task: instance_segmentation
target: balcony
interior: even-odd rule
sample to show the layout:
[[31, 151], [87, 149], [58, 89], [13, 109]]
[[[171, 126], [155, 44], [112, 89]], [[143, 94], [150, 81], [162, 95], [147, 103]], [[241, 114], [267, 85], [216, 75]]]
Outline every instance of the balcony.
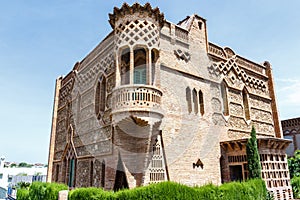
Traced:
[[123, 85], [113, 90], [112, 99], [112, 112], [113, 122], [117, 122], [130, 115], [131, 116], [137, 117], [146, 121], [149, 121], [149, 117], [157, 119], [157, 121], [162, 119], [163, 115], [161, 108], [161, 102], [162, 92], [157, 88], [153, 86], [147, 85]]

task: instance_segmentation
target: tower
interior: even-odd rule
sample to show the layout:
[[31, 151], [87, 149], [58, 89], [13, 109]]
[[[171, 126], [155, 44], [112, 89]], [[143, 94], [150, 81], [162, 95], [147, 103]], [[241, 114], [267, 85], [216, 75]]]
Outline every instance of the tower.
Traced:
[[[159, 41], [160, 37], [160, 31], [164, 22], [164, 15], [160, 12], [158, 8], [153, 9], [148, 2], [143, 6], [137, 3], [130, 6], [125, 3], [120, 9], [114, 8], [114, 13], [109, 15], [110, 19], [109, 21], [114, 31], [115, 57], [116, 68], [115, 71], [115, 87], [112, 93], [112, 124], [114, 128], [115, 145], [119, 151], [118, 166], [119, 174], [125, 171], [127, 179], [132, 179], [129, 181], [130, 186], [139, 186], [145, 184], [145, 172], [149, 165], [152, 154], [153, 147], [158, 140], [159, 128], [163, 115], [160, 105], [161, 102], [162, 92], [159, 88], [160, 84], [160, 68], [159, 51], [160, 45]], [[115, 182], [118, 183], [118, 177]], [[122, 187], [116, 185], [115, 183], [115, 187]], [[125, 174], [118, 176], [123, 177]]]

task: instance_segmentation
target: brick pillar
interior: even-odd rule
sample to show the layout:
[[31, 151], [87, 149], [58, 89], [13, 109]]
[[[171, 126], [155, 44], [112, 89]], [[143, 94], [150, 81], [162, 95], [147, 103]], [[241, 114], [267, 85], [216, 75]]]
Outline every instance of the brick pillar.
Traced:
[[47, 178], [47, 182], [51, 182], [52, 180], [53, 165], [54, 151], [55, 141], [56, 131], [57, 115], [59, 96], [59, 94], [61, 86], [62, 77], [60, 77], [56, 79], [56, 83], [55, 92], [53, 109], [52, 120], [51, 132], [50, 139], [49, 152], [48, 161]]

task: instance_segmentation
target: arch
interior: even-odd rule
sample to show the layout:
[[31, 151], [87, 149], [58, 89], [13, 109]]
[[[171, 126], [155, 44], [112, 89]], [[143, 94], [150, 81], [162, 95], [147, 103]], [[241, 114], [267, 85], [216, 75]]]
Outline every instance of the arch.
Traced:
[[192, 107], [191, 96], [191, 90], [188, 86], [186, 89], [186, 98], [188, 109], [188, 110], [189, 115], [192, 111]]
[[227, 85], [225, 81], [223, 80], [221, 83], [220, 88], [221, 86], [221, 90], [222, 104], [223, 102], [222, 106], [224, 107], [222, 107], [223, 111], [223, 115], [228, 116], [229, 114], [228, 96], [227, 95]]
[[106, 104], [106, 77], [103, 75], [102, 74], [98, 80], [96, 89], [95, 100], [95, 112], [98, 120], [99, 119], [100, 119], [102, 115], [105, 110]]
[[133, 83], [136, 84], [146, 84], [147, 82], [147, 66], [146, 68], [147, 60], [147, 52], [145, 48], [139, 48], [141, 47], [134, 49], [134, 79]]
[[117, 167], [115, 178], [114, 189], [114, 191], [119, 191], [117, 190], [129, 188], [128, 182], [127, 179], [125, 172], [125, 169], [119, 152], [119, 155]]
[[95, 161], [91, 160], [90, 165], [90, 185], [92, 188], [94, 181], [94, 162]]
[[125, 85], [130, 83], [130, 48], [128, 47], [126, 47], [120, 50], [121, 54], [120, 59], [121, 57], [120, 68], [121, 84], [121, 85]]
[[201, 90], [199, 90], [198, 95], [199, 99], [200, 113], [203, 117], [204, 114], [204, 103], [203, 94]]
[[194, 111], [195, 114], [198, 114], [199, 111], [198, 106], [198, 101], [197, 92], [195, 88], [193, 90], [193, 97]]
[[105, 188], [105, 175], [106, 167], [105, 160], [103, 160], [101, 164], [101, 180], [100, 178], [101, 183], [101, 187], [104, 188]]
[[249, 102], [248, 97], [249, 99], [248, 94], [248, 92], [245, 86], [242, 91], [243, 102], [244, 112], [245, 118], [246, 120], [250, 120], [250, 113]]

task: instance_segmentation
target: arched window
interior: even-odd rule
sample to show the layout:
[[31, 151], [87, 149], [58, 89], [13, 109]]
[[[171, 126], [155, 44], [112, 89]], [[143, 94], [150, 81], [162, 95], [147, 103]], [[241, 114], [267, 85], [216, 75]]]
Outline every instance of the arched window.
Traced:
[[186, 89], [186, 98], [188, 109], [188, 113], [191, 113], [192, 112], [192, 108], [191, 95], [191, 90], [188, 86]]
[[200, 114], [203, 115], [204, 115], [204, 103], [203, 94], [201, 90], [198, 92], [199, 100], [200, 110]]
[[198, 108], [198, 102], [197, 93], [196, 89], [193, 89], [193, 97], [194, 109], [194, 113], [197, 114], [199, 109]]
[[106, 167], [105, 162], [103, 159], [101, 166], [101, 187], [104, 188], [105, 186], [105, 169]]
[[221, 94], [223, 105], [223, 114], [226, 116], [230, 115], [229, 114], [228, 102], [227, 91], [227, 87], [225, 82], [223, 81], [222, 80], [221, 87]]
[[95, 102], [95, 112], [97, 116], [98, 119], [100, 119], [101, 115], [105, 110], [106, 92], [106, 80], [105, 76], [101, 76], [98, 81], [96, 89]]
[[75, 177], [76, 163], [76, 159], [72, 158], [69, 161], [69, 172], [68, 176], [69, 174], [68, 186], [72, 188], [73, 187], [75, 187]]
[[146, 64], [146, 53], [145, 49], [142, 48], [134, 50], [134, 84], [146, 84], [147, 82]]
[[92, 188], [94, 181], [94, 163], [93, 159], [90, 163], [90, 185]]
[[245, 87], [242, 92], [243, 100], [244, 112], [246, 120], [250, 120], [250, 111], [248, 99], [248, 93]]
[[130, 82], [130, 52], [129, 48], [127, 48], [123, 50], [121, 54], [121, 65], [120, 69], [121, 79], [121, 85], [129, 84]]

